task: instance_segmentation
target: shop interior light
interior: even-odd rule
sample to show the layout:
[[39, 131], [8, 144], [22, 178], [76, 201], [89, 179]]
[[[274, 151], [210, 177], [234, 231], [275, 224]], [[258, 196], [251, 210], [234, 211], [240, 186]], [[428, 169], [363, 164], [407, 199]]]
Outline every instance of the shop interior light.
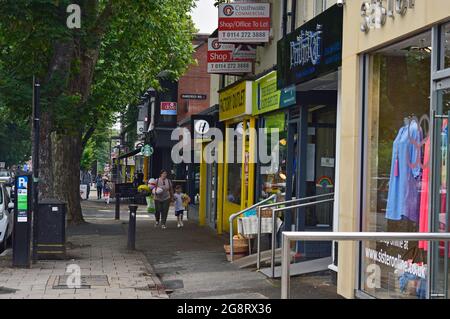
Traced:
[[286, 180], [287, 179], [286, 175], [282, 172], [280, 172], [279, 175], [282, 180]]
[[287, 142], [288, 141], [284, 138], [282, 139], [281, 139], [279, 143], [283, 146], [286, 146]]

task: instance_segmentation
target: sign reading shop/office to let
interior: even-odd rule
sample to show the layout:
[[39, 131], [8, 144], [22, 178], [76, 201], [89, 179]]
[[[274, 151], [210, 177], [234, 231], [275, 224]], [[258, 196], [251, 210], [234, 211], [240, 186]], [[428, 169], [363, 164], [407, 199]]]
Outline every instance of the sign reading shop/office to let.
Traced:
[[218, 38], [208, 38], [208, 54], [207, 58], [208, 66], [208, 73], [225, 74], [234, 74], [248, 73], [252, 72], [252, 62], [256, 57], [256, 49], [254, 50], [249, 46], [237, 46], [233, 44], [223, 43], [219, 42]]
[[163, 115], [177, 115], [177, 103], [175, 102], [161, 102], [160, 106], [161, 112], [160, 114]]
[[219, 24], [218, 28], [219, 36], [219, 41], [225, 43], [264, 43], [269, 41], [270, 27], [270, 3], [226, 3], [219, 5]]

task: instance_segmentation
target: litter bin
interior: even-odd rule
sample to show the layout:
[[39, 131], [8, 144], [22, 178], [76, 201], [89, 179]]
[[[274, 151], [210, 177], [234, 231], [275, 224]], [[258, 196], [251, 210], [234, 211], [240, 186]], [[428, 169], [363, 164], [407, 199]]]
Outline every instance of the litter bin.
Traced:
[[66, 203], [56, 200], [44, 200], [39, 203], [38, 215], [35, 223], [34, 238], [34, 259], [64, 259], [66, 252], [66, 236], [65, 232], [66, 222]]

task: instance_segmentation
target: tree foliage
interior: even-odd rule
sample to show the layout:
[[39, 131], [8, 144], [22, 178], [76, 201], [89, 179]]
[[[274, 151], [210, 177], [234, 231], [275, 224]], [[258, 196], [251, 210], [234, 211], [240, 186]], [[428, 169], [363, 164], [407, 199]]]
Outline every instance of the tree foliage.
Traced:
[[[55, 190], [55, 198], [68, 199], [70, 212], [76, 215], [79, 205], [79, 194], [76, 178], [68, 182], [72, 186], [60, 185], [59, 172], [64, 169], [64, 174], [77, 176], [83, 149], [98, 129], [111, 126], [117, 113], [124, 112], [127, 104], [136, 105], [139, 96], [150, 86], [156, 86], [156, 75], [165, 70], [176, 80], [192, 61], [193, 48], [191, 42], [195, 30], [189, 14], [194, 4], [194, 0], [20, 0], [0, 0], [0, 96], [2, 108], [6, 114], [14, 113], [14, 118], [23, 123], [29, 122], [31, 107], [32, 77], [36, 76], [41, 84], [41, 101], [43, 116], [41, 123], [41, 149], [42, 177], [40, 189], [50, 194]], [[65, 11], [70, 3], [79, 4], [82, 13], [80, 29], [69, 29], [65, 23], [69, 14]]]

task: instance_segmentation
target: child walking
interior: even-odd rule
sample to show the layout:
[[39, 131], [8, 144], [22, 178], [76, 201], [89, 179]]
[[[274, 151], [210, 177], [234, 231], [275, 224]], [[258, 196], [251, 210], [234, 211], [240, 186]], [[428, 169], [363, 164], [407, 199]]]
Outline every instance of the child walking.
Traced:
[[181, 185], [177, 185], [175, 189], [174, 197], [175, 203], [175, 215], [177, 218], [177, 227], [179, 228], [184, 226], [183, 223], [183, 217], [185, 206], [189, 203], [187, 200], [189, 197], [185, 194], [182, 193], [182, 189]]

